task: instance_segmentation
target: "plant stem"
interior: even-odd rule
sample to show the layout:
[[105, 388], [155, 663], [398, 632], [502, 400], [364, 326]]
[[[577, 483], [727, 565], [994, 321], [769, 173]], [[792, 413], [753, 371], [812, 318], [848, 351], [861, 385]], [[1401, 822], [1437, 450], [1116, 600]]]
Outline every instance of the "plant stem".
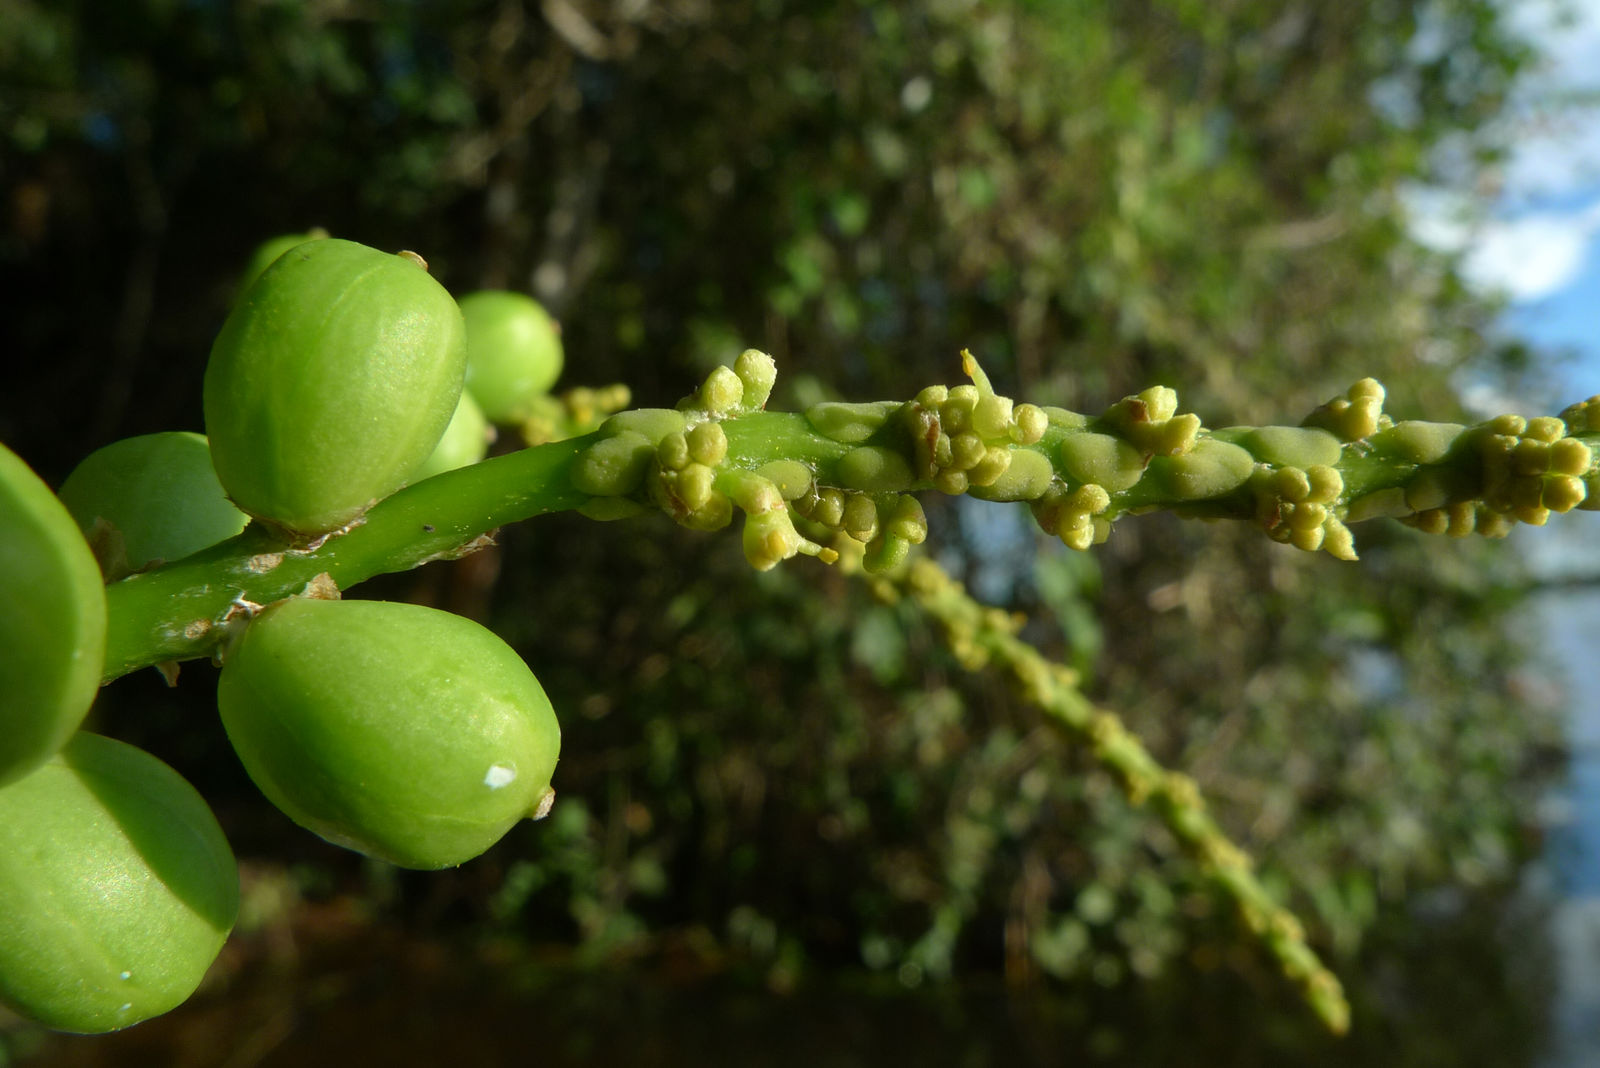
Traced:
[[566, 472], [593, 435], [525, 449], [431, 478], [404, 489], [373, 506], [362, 524], [328, 539], [313, 550], [298, 550], [259, 523], [252, 523], [241, 535], [182, 560], [108, 585], [108, 631], [104, 682], [148, 665], [209, 656], [222, 639], [230, 610], [239, 600], [265, 604], [299, 593], [317, 576], [326, 572], [341, 590], [379, 574], [409, 570], [435, 559], [451, 558], [472, 551], [475, 539], [505, 524], [539, 515], [578, 507], [588, 498], [573, 488]]
[[1149, 806], [1183, 849], [1231, 902], [1243, 923], [1273, 957], [1282, 973], [1299, 989], [1307, 1004], [1330, 1031], [1341, 1035], [1348, 1029], [1350, 1010], [1339, 981], [1310, 948], [1298, 919], [1272, 897], [1256, 876], [1250, 856], [1229, 840], [1210, 814], [1195, 782], [1189, 776], [1163, 768], [1116, 714], [1096, 708], [1078, 689], [1075, 672], [1048, 660], [1016, 634], [1019, 620], [974, 600], [959, 583], [926, 557], [875, 582], [879, 596], [892, 601], [908, 596], [925, 614], [937, 621], [947, 644], [969, 671], [997, 665], [1006, 672], [1026, 700], [1047, 715], [1053, 724], [1087, 747], [1097, 763], [1107, 770], [1132, 804]]
[[[1078, 550], [1104, 539], [1118, 515], [1159, 510], [1195, 517], [1252, 521], [1278, 540], [1352, 560], [1355, 554], [1346, 523], [1392, 515], [1431, 533], [1502, 535], [1517, 520], [1539, 524], [1554, 510], [1600, 505], [1600, 479], [1591, 455], [1600, 450], [1600, 400], [1565, 423], [1501, 417], [1473, 427], [1421, 423], [1383, 424], [1340, 440], [1328, 431], [1293, 427], [1204, 429], [1193, 416], [1174, 416], [1176, 395], [1160, 387], [1126, 399], [1096, 419], [1049, 408], [1028, 413], [1043, 429], [1024, 435], [1015, 420], [978, 442], [970, 406], [930, 401], [836, 406], [803, 414], [742, 409], [685, 413], [703, 422], [715, 418], [727, 440], [720, 466], [754, 474], [780, 460], [806, 484], [786, 495], [749, 493], [737, 504], [763, 525], [745, 547], [758, 568], [799, 553], [833, 555], [789, 526], [788, 509], [818, 539], [847, 532], [869, 542], [868, 568], [904, 559], [907, 542], [921, 541], [916, 522], [898, 526], [889, 521], [905, 495], [938, 490], [1029, 503], [1042, 528]], [[244, 601], [263, 605], [301, 592], [324, 572], [341, 590], [373, 576], [471, 552], [477, 539], [510, 521], [595, 504], [660, 506], [687, 525], [713, 529], [728, 522], [731, 508], [690, 510], [647, 475], [672, 477], [639, 434], [645, 452], [599, 496], [579, 489], [573, 473], [610, 434], [602, 431], [530, 448], [427, 479], [374, 505], [362, 524], [300, 550], [261, 524], [200, 554], [109, 585], [106, 682], [144, 666], [212, 655]], [[835, 488], [857, 504], [844, 527], [814, 507], [823, 488]], [[963, 438], [988, 459], [967, 471], [948, 455]], [[1535, 439], [1559, 427], [1568, 440], [1560, 447]]]

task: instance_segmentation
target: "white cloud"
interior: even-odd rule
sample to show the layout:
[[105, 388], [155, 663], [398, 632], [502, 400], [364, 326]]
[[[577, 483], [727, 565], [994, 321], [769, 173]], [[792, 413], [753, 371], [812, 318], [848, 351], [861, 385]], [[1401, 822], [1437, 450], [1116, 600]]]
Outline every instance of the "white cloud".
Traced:
[[1521, 137], [1506, 174], [1506, 192], [1511, 199], [1542, 195], [1557, 195], [1576, 186], [1591, 186], [1600, 181], [1600, 107], [1561, 107], [1559, 101], [1572, 95], [1600, 91], [1600, 0], [1508, 0], [1509, 25], [1534, 44], [1544, 58], [1539, 69], [1526, 78], [1513, 108]]
[[[1484, 217], [1467, 197], [1444, 190], [1418, 190], [1406, 195], [1414, 236], [1432, 247], [1464, 253], [1463, 269], [1472, 283], [1524, 305], [1560, 294], [1587, 269], [1600, 269], [1595, 250], [1600, 244], [1600, 106], [1564, 107], [1559, 103], [1575, 94], [1600, 92], [1600, 0], [1506, 0], [1511, 27], [1537, 47], [1543, 58], [1540, 68], [1526, 79], [1512, 109], [1517, 141], [1504, 172], [1499, 213]], [[1562, 210], [1551, 210], [1551, 201], [1562, 202]]]
[[1581, 210], [1568, 213], [1542, 212], [1486, 222], [1468, 246], [1463, 267], [1468, 278], [1481, 287], [1506, 294], [1514, 303], [1530, 303], [1557, 294], [1573, 282], [1583, 272], [1600, 228], [1600, 200]]

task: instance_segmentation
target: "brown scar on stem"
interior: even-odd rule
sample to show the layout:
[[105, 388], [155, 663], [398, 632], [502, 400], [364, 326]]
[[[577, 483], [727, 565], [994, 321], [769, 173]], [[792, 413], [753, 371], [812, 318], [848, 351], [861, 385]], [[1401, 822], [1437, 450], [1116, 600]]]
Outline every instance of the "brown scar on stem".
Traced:
[[365, 524], [368, 511], [378, 502], [376, 497], [365, 506], [361, 513], [344, 525], [316, 536], [308, 541], [295, 544], [286, 550], [287, 553], [298, 556], [311, 554], [322, 548], [329, 540], [343, 535]]
[[430, 555], [420, 561], [418, 565], [443, 560], [456, 560], [493, 547], [497, 544], [494, 536], [497, 531], [490, 531], [478, 535], [467, 541], [455, 546]]
[[284, 552], [273, 552], [257, 554], [249, 558], [245, 566], [246, 571], [256, 574], [266, 574], [278, 567], [284, 560]]

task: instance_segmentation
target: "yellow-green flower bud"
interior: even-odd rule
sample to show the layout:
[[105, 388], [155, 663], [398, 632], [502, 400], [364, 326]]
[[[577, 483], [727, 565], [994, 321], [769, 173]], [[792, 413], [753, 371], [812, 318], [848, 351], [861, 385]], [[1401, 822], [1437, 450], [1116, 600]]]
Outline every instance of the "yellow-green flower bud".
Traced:
[[1049, 425], [1049, 420], [1043, 409], [1036, 405], [1026, 403], [1016, 406], [1013, 417], [1015, 425], [1012, 436], [1017, 443], [1023, 445], [1032, 445], [1041, 440]]
[[1190, 451], [1195, 444], [1202, 425], [1198, 415], [1191, 413], [1184, 413], [1165, 421], [1158, 432], [1151, 436], [1150, 450], [1153, 454], [1167, 456], [1180, 456]]
[[1369, 399], [1382, 403], [1386, 398], [1386, 389], [1376, 378], [1367, 377], [1360, 380], [1351, 386], [1347, 393], [1351, 400]]
[[1291, 526], [1290, 535], [1290, 541], [1295, 547], [1304, 551], [1314, 552], [1320, 549], [1323, 545], [1325, 534], [1321, 524], [1307, 527], [1299, 527]]
[[1538, 506], [1518, 505], [1513, 508], [1513, 514], [1519, 521], [1532, 526], [1544, 526], [1548, 521], [1550, 510], [1542, 505]]
[[991, 446], [986, 451], [984, 458], [966, 473], [970, 486], [982, 487], [991, 485], [1006, 473], [1012, 461], [1013, 454], [1009, 449], [999, 446]]
[[1569, 406], [1561, 412], [1560, 416], [1566, 424], [1570, 433], [1581, 433], [1600, 429], [1600, 394], [1583, 401]]
[[1545, 479], [1541, 503], [1546, 508], [1559, 513], [1568, 512], [1583, 502], [1587, 494], [1584, 482], [1575, 476], [1557, 475]]
[[703, 509], [710, 501], [714, 493], [715, 473], [709, 466], [691, 462], [679, 472], [676, 481], [676, 492], [685, 507], [691, 512]]
[[795, 529], [787, 511], [780, 509], [747, 514], [742, 536], [742, 545], [748, 561], [757, 571], [766, 571], [799, 553], [805, 541]]
[[915, 496], [905, 495], [896, 500], [892, 513], [884, 525], [884, 533], [912, 544], [922, 544], [926, 538], [928, 531], [928, 524], [922, 504]]
[[1105, 511], [1110, 506], [1110, 496], [1105, 487], [1091, 483], [1079, 487], [1065, 497], [1065, 505], [1071, 511], [1089, 515], [1097, 515]]
[[734, 370], [726, 366], [720, 366], [713, 369], [702, 384], [698, 394], [699, 407], [713, 415], [726, 414], [739, 407], [743, 401], [744, 385]]
[[663, 468], [670, 470], [680, 470], [689, 464], [691, 458], [690, 449], [685, 434], [680, 431], [675, 431], [663, 437], [657, 447], [657, 458]]
[[966, 472], [950, 469], [945, 469], [938, 472], [933, 479], [934, 485], [937, 490], [948, 495], [960, 495], [966, 493], [969, 487], [969, 480]]
[[987, 448], [981, 438], [974, 432], [964, 432], [950, 438], [950, 454], [947, 466], [962, 471], [969, 471], [983, 460], [987, 452]]
[[1543, 416], [1529, 419], [1523, 433], [1526, 438], [1530, 438], [1536, 441], [1548, 444], [1558, 441], [1566, 435], [1566, 426], [1561, 419], [1550, 416]]
[[1584, 442], [1575, 438], [1564, 438], [1551, 445], [1550, 458], [1550, 471], [1556, 474], [1581, 477], [1589, 472], [1593, 460], [1591, 448]]
[[876, 535], [879, 525], [879, 518], [875, 502], [867, 495], [861, 493], [849, 494], [846, 499], [843, 512], [842, 525], [845, 532], [858, 541], [866, 542]]
[[1011, 398], [993, 394], [989, 394], [980, 398], [973, 411], [972, 422], [973, 430], [985, 440], [1009, 439], [1013, 423], [1013, 402]]
[[734, 369], [743, 386], [743, 404], [752, 409], [763, 409], [769, 398], [777, 376], [776, 362], [770, 355], [755, 349], [747, 349], [735, 360]]
[[1476, 524], [1476, 531], [1479, 535], [1490, 538], [1503, 538], [1507, 536], [1514, 525], [1508, 517], [1498, 512], [1479, 508]]
[[880, 574], [893, 570], [903, 564], [909, 555], [910, 544], [903, 539], [885, 533], [881, 533], [868, 543], [862, 560], [863, 566], [869, 573]]
[[706, 531], [718, 531], [728, 526], [732, 519], [733, 503], [725, 494], [713, 493], [702, 507], [695, 509], [679, 520], [680, 524], [691, 529]]
[[1309, 478], [1305, 471], [1293, 466], [1285, 466], [1275, 472], [1272, 484], [1274, 492], [1286, 501], [1293, 502], [1305, 501], [1310, 496], [1311, 488]]
[[1493, 418], [1482, 425], [1489, 433], [1514, 437], [1521, 437], [1527, 426], [1527, 422], [1523, 417], [1509, 413]]
[[1058, 532], [1058, 537], [1069, 548], [1079, 551], [1086, 551], [1095, 541], [1095, 525], [1090, 517], [1080, 513], [1073, 513], [1064, 518]]
[[1323, 528], [1324, 534], [1323, 549], [1339, 560], [1352, 561], [1357, 559], [1353, 536], [1348, 527], [1337, 519], [1330, 518]]
[[829, 487], [819, 490], [818, 501], [814, 510], [813, 517], [817, 522], [829, 528], [838, 529], [842, 526], [846, 499], [846, 495], [836, 488]]
[[1294, 506], [1288, 517], [1291, 530], [1307, 530], [1313, 528], [1320, 528], [1328, 518], [1327, 508], [1323, 505], [1308, 501]]
[[1343, 490], [1343, 478], [1337, 468], [1324, 465], [1313, 465], [1306, 471], [1310, 486], [1308, 500], [1326, 505], [1338, 499]]
[[713, 467], [719, 464], [726, 455], [728, 445], [725, 431], [718, 422], [704, 422], [695, 426], [687, 435], [687, 446], [690, 457], [696, 462]]

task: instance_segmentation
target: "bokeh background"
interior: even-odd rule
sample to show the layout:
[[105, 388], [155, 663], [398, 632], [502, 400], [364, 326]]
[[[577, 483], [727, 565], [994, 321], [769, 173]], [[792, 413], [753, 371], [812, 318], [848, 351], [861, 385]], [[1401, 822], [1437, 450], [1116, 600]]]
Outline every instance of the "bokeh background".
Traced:
[[[214, 668], [186, 664], [176, 690], [149, 671], [104, 690], [92, 725], [150, 748], [211, 800], [242, 861], [245, 908], [238, 932], [195, 1000], [172, 1015], [111, 1038], [65, 1039], [0, 1016], [0, 1063], [278, 1066], [368, 1057], [393, 1063], [744, 1064], [1009, 1063], [1535, 1065], [1549, 1048], [1553, 974], [1546, 899], [1526, 889], [1543, 841], [1536, 800], [1563, 765], [1561, 677], [1525, 609], [1533, 578], [1505, 543], [1425, 539], [1397, 525], [1363, 524], [1358, 567], [1274, 545], [1253, 531], [1140, 517], [1084, 556], [1040, 537], [1013, 507], [930, 500], [931, 550], [986, 601], [1028, 614], [1028, 637], [1083, 672], [1091, 696], [1122, 714], [1165, 763], [1186, 769], [1346, 981], [1357, 1009], [1352, 1038], [1322, 1036], [1171, 839], [995, 680], [962, 672], [924, 621], [809, 560], [754, 575], [734, 538], [681, 531], [662, 518], [601, 525], [563, 514], [505, 530], [496, 551], [371, 583], [358, 594], [436, 603], [489, 623], [529, 660], [564, 719], [556, 810], [457, 871], [416, 875], [364, 861], [302, 833], [258, 798], [213, 716]], [[1169, 384], [1209, 424], [1293, 421], [1366, 374], [1384, 380], [1395, 416], [1466, 421], [1470, 397], [1539, 394], [1549, 366], [1473, 274], [1472, 248], [1418, 226], [1418, 190], [1450, 197], [1452, 225], [1493, 209], [1522, 128], [1514, 107], [1539, 69], [1540, 47], [1490, 0], [1373, 0], [1363, 3], [1034, 0], [246, 0], [0, 0], [0, 437], [54, 485], [92, 448], [138, 432], [200, 428], [200, 374], [241, 268], [260, 239], [313, 226], [385, 249], [416, 249], [451, 291], [515, 288], [541, 299], [563, 322], [568, 386], [626, 382], [639, 405], [669, 405], [749, 344], [779, 359], [777, 406], [895, 397], [959, 377], [958, 350], [976, 352], [1003, 393], [1094, 412], [1146, 385]]]

